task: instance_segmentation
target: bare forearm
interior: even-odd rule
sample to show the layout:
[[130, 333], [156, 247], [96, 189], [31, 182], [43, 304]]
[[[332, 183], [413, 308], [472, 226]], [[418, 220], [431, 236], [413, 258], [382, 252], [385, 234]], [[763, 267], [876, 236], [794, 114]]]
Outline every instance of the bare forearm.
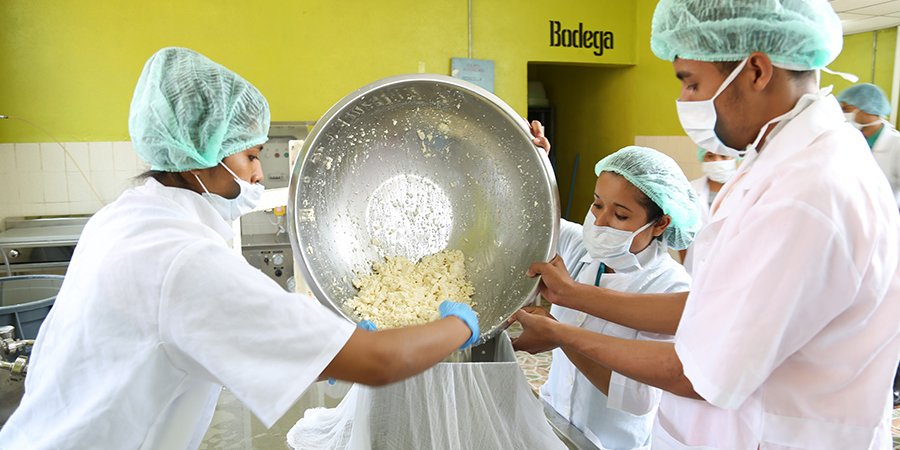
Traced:
[[553, 330], [553, 339], [563, 347], [580, 353], [594, 362], [634, 380], [684, 397], [702, 399], [695, 391], [691, 383], [684, 374], [682, 365], [672, 343], [620, 339], [558, 323]]
[[606, 395], [608, 395], [609, 385], [611, 377], [611, 371], [606, 367], [593, 361], [589, 358], [570, 347], [561, 347], [567, 357], [580, 372], [598, 389]]
[[371, 385], [382, 385], [392, 383], [420, 373], [441, 361], [458, 348], [471, 336], [471, 332], [464, 322], [454, 316], [427, 324], [411, 327], [372, 332], [357, 330], [322, 374], [329, 377]]
[[585, 284], [577, 284], [571, 294], [557, 303], [563, 306], [581, 311], [591, 315], [641, 331], [674, 335], [683, 312], [688, 292], [657, 294], [645, 294], [620, 292]]
[[462, 320], [455, 317], [449, 317], [425, 325], [402, 329], [386, 330], [384, 334], [389, 341], [385, 345], [389, 352], [396, 357], [397, 364], [393, 367], [394, 381], [403, 379], [419, 373], [433, 366], [458, 349], [470, 336], [471, 332]]

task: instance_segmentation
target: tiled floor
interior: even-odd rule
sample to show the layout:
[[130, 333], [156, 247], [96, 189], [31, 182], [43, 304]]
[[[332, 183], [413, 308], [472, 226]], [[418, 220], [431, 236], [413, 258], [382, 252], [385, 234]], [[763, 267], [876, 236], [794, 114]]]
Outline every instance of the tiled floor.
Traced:
[[[535, 355], [531, 355], [525, 352], [516, 352], [516, 358], [519, 365], [522, 369], [529, 383], [534, 391], [538, 392], [539, 388], [547, 379], [551, 362], [551, 353], [547, 352]], [[515, 323], [507, 329], [507, 333], [514, 339], [522, 332], [521, 324]]]
[[900, 408], [895, 408], [893, 411], [892, 430], [893, 438], [894, 450], [900, 450]]
[[526, 377], [533, 390], [537, 392], [542, 384], [545, 382], [548, 376], [551, 359], [551, 352], [533, 355], [523, 352], [516, 352], [516, 358]]

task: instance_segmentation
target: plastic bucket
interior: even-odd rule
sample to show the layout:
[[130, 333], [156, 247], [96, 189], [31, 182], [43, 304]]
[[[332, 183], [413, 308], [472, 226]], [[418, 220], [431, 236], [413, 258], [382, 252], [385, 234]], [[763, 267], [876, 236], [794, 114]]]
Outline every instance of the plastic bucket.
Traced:
[[58, 275], [25, 275], [0, 278], [0, 326], [11, 325], [15, 327], [16, 339], [35, 339], [42, 322], [49, 312], [65, 277]]

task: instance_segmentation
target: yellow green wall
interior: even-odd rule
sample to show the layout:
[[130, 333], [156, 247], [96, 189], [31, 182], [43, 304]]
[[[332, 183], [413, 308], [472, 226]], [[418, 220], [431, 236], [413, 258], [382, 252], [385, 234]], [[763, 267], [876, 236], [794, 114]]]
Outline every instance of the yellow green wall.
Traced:
[[632, 97], [628, 103], [634, 106], [630, 111], [633, 116], [635, 136], [660, 136], [683, 135], [683, 130], [678, 119], [674, 103], [680, 92], [680, 83], [675, 77], [671, 62], [659, 59], [652, 52], [650, 48], [651, 20], [657, 2], [652, 0], [637, 1], [635, 30], [636, 40], [636, 63], [631, 80], [633, 84]]
[[680, 85], [675, 76], [670, 62], [658, 59], [651, 52], [649, 42], [651, 18], [656, 2], [651, 0], [628, 2], [634, 6], [635, 44], [634, 65], [583, 64], [577, 65], [551, 64], [534, 64], [529, 67], [529, 80], [542, 82], [555, 109], [556, 139], [553, 145], [557, 155], [557, 178], [564, 213], [568, 202], [567, 197], [574, 167], [575, 154], [580, 155], [580, 162], [575, 174], [573, 198], [568, 218], [580, 223], [591, 201], [595, 178], [593, 168], [597, 161], [620, 148], [634, 143], [635, 136], [658, 135], [667, 136], [683, 134], [675, 109], [675, 100], [679, 94]]
[[[627, 106], [633, 96], [633, 85], [630, 80], [632, 68], [565, 65], [531, 65], [529, 69], [529, 79], [542, 82], [555, 111], [555, 138], [552, 145], [556, 155], [557, 179], [564, 214], [568, 205], [567, 196], [574, 169], [576, 182], [568, 219], [580, 223], [592, 199], [593, 186], [596, 178], [593, 169], [598, 160], [622, 147], [633, 144], [634, 140], [633, 118]], [[576, 155], [580, 156], [579, 167], [574, 167]]]
[[[127, 140], [127, 112], [133, 88], [145, 60], [161, 46], [188, 46], [231, 68], [258, 86], [271, 103], [273, 121], [316, 120], [336, 101], [358, 87], [387, 76], [417, 72], [422, 62], [426, 72], [448, 74], [451, 57], [467, 56], [467, 2], [436, 0], [326, 1], [259, 0], [254, 2], [190, 1], [159, 0], [151, 2], [116, 0], [53, 1], [47, 0], [5, 0], [0, 18], [0, 61], [3, 77], [0, 87], [0, 113], [35, 122], [61, 141]], [[629, 64], [635, 63], [635, 8], [649, 0], [623, 2], [612, 0], [546, 2], [503, 0], [475, 0], [473, 11], [474, 58], [495, 60], [495, 93], [525, 115], [527, 61]], [[550, 48], [548, 44], [549, 20], [558, 20], [570, 28], [584, 21], [585, 28], [615, 32], [615, 48], [598, 58], [585, 49]], [[52, 140], [45, 134], [18, 121], [1, 121], [0, 142], [31, 142]]]
[[[836, 60], [828, 67], [833, 70], [856, 74], [862, 82], [874, 83], [880, 87], [889, 95], [891, 90], [897, 34], [896, 28], [892, 28], [873, 32], [867, 32], [845, 36], [843, 50]], [[822, 85], [833, 84], [835, 94], [851, 86], [851, 83], [839, 77], [823, 73]], [[873, 71], [873, 54], [875, 66]], [[878, 45], [873, 49], [873, 43]]]
[[[261, 0], [251, 3], [204, 0], [137, 2], [121, 0], [87, 0], [79, 2], [40, 0], [5, 0], [0, 18], [0, 112], [35, 122], [61, 141], [126, 141], [128, 108], [134, 84], [146, 58], [162, 46], [178, 45], [194, 48], [240, 73], [260, 88], [270, 101], [273, 121], [316, 120], [336, 101], [358, 87], [387, 76], [417, 72], [422, 63], [427, 72], [448, 74], [450, 58], [467, 55], [467, 6], [465, 1], [419, 0], [383, 0], [378, 2], [310, 0], [305, 1]], [[495, 92], [525, 116], [528, 76], [541, 77], [558, 109], [559, 185], [564, 202], [575, 152], [582, 155], [573, 205], [587, 204], [593, 183], [591, 168], [599, 158], [633, 141], [635, 136], [682, 135], [674, 105], [680, 87], [672, 72], [671, 63], [657, 59], [649, 49], [650, 23], [656, 0], [563, 0], [550, 4], [535, 0], [473, 0], [473, 57], [495, 60]], [[871, 81], [872, 41], [878, 35], [874, 82], [890, 93], [896, 29], [847, 36], [843, 53], [830, 67], [859, 74], [863, 81]], [[550, 19], [572, 28], [582, 21], [587, 29], [615, 32], [615, 48], [599, 58], [586, 49], [552, 47], [548, 45]], [[46, 142], [51, 137], [19, 121], [0, 121], [0, 142]], [[842, 79], [825, 74], [823, 84], [834, 83], [836, 93], [848, 86]]]

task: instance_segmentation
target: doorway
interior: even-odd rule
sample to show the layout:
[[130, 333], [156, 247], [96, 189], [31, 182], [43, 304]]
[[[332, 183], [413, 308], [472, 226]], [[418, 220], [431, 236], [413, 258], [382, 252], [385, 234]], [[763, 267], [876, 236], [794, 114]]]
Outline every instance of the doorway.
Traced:
[[631, 67], [622, 66], [555, 64], [532, 62], [528, 64], [529, 100], [529, 120], [541, 120], [545, 125], [551, 144], [550, 160], [553, 165], [559, 189], [562, 218], [580, 224], [593, 201], [593, 192], [595, 180], [594, 166], [603, 157], [623, 147], [634, 143], [634, 132], [631, 105], [628, 101], [632, 87], [626, 76]]

